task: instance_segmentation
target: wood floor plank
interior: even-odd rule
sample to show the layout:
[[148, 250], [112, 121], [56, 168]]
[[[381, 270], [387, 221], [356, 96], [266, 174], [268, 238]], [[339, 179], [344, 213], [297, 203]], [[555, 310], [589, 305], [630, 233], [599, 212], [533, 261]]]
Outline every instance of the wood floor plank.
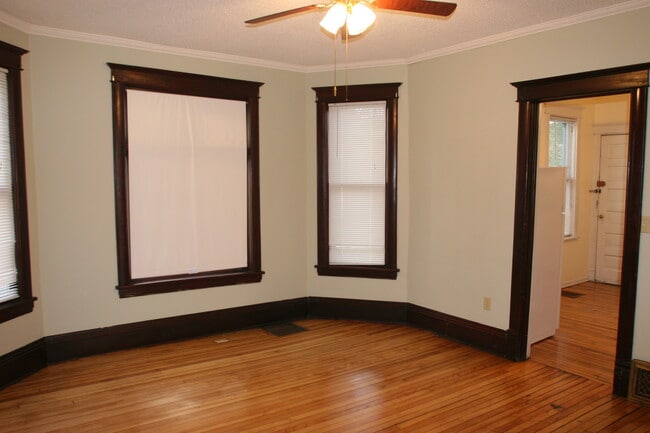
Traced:
[[594, 380], [611, 386], [613, 382], [617, 334], [620, 287], [601, 283], [587, 282], [564, 289], [582, 296], [575, 298], [561, 296], [560, 325], [556, 335], [533, 345], [531, 351], [531, 359], [544, 364]]
[[[296, 322], [308, 331], [283, 337], [272, 336], [259, 328], [96, 356], [52, 365], [21, 382], [0, 391], [0, 432], [74, 432], [93, 433], [130, 432], [258, 432], [308, 432], [312, 433], [359, 432], [437, 432], [642, 431], [650, 416], [650, 410], [611, 395], [611, 386], [534, 361], [516, 363], [436, 336], [427, 331], [399, 325], [348, 321], [308, 320]], [[216, 339], [227, 339], [218, 345]]]

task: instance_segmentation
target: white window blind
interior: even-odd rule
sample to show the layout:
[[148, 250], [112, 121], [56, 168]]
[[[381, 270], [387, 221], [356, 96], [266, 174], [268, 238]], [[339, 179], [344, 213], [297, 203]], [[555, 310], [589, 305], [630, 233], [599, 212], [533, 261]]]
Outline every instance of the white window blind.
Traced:
[[329, 205], [329, 255], [330, 265], [383, 265], [385, 261], [385, 185], [386, 101], [373, 101], [371, 102], [329, 104], [328, 129]]
[[17, 272], [15, 258], [15, 239], [12, 182], [10, 134], [9, 127], [9, 117], [7, 71], [0, 68], [0, 303], [19, 298], [17, 283]]
[[128, 90], [129, 210], [131, 265], [131, 278], [142, 278], [195, 273], [244, 267], [248, 265], [247, 246], [247, 140], [246, 102], [133, 90]]

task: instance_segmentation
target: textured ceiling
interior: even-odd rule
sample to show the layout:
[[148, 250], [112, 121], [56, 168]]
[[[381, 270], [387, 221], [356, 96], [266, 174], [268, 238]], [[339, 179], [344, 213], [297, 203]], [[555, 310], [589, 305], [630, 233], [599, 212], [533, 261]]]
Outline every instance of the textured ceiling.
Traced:
[[[318, 24], [324, 11], [309, 12], [257, 26], [244, 25], [246, 19], [318, 2], [311, 0], [0, 0], [0, 20], [14, 24], [31, 33], [116, 43], [138, 42], [226, 57], [235, 56], [241, 60], [292, 69], [317, 70], [332, 64], [334, 45], [333, 40], [321, 31]], [[452, 51], [576, 22], [584, 21], [650, 5], [650, 0], [457, 0], [458, 9], [447, 19], [395, 12], [378, 11], [376, 23], [367, 34], [349, 43], [349, 61], [351, 66], [406, 63]], [[338, 62], [343, 61], [343, 47], [339, 44]]]

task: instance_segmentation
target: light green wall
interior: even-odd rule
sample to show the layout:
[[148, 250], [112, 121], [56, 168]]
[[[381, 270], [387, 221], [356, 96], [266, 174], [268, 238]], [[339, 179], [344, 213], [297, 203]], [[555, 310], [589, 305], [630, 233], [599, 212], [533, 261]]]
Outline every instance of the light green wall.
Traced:
[[[37, 235], [40, 246], [40, 254], [45, 336], [79, 330], [305, 296], [305, 270], [302, 266], [305, 241], [305, 154], [304, 141], [305, 117], [303, 111], [305, 79], [303, 74], [207, 61], [44, 37], [31, 37], [35, 165], [35, 180], [39, 198]], [[105, 62], [120, 63], [264, 82], [261, 88], [260, 115], [262, 266], [266, 273], [261, 284], [240, 285], [123, 299], [119, 299], [114, 288], [117, 282], [114, 207], [110, 71]]]
[[[396, 280], [391, 280], [318, 276], [314, 267], [317, 262], [316, 176], [316, 113], [315, 94], [311, 87], [333, 86], [333, 73], [310, 74], [307, 78], [307, 91], [305, 97], [305, 109], [307, 125], [305, 140], [307, 151], [306, 155], [307, 179], [307, 248], [306, 252], [307, 284], [308, 296], [314, 296], [395, 301], [402, 302], [407, 301], [408, 266], [409, 208], [409, 88], [406, 65], [380, 68], [351, 70], [348, 74], [348, 84], [362, 84], [400, 82], [398, 106], [398, 202], [397, 264], [400, 271]], [[346, 82], [341, 79], [344, 74], [339, 73], [339, 86]]]
[[[296, 297], [318, 296], [405, 301], [502, 329], [508, 328], [512, 252], [517, 118], [516, 92], [511, 82], [650, 61], [650, 38], [650, 8], [403, 66], [349, 70], [349, 84], [401, 81], [399, 108], [398, 280], [390, 281], [316, 276], [316, 208], [315, 107], [312, 86], [332, 85], [332, 73], [297, 73], [37, 36], [28, 36], [1, 25], [0, 38], [32, 50], [26, 58], [24, 76], [30, 218], [35, 291], [40, 298], [34, 313], [0, 325], [0, 354], [29, 343], [41, 336]], [[123, 299], [119, 299], [114, 288], [117, 281], [114, 218], [111, 114], [109, 73], [106, 61], [265, 82], [260, 99], [262, 234], [263, 283]], [[650, 238], [642, 235], [634, 356], [650, 360], [650, 265]], [[644, 214], [650, 213], [650, 185], [646, 179]], [[482, 310], [484, 295], [492, 298], [492, 311]]]
[[[509, 85], [512, 59], [510, 49], [498, 45], [415, 64], [409, 69], [410, 101], [410, 138], [411, 229], [409, 252], [409, 301], [415, 304], [503, 329], [508, 327], [509, 298], [514, 200], [517, 111], [515, 89]], [[482, 311], [483, 297], [492, 297], [492, 311]]]
[[[28, 224], [30, 228], [30, 243], [33, 295], [37, 297], [41, 296], [41, 287], [39, 271], [39, 243], [32, 227], [37, 227], [37, 211], [38, 207], [37, 190], [34, 180], [34, 150], [32, 128], [31, 85], [31, 54], [27, 53], [22, 58], [23, 72], [21, 77], [23, 104], [23, 114], [25, 149], [28, 207]], [[43, 336], [42, 302], [36, 301], [33, 313], [21, 316], [12, 320], [0, 324], [0, 355], [37, 340]], [[0, 40], [13, 45], [29, 50], [29, 36], [0, 22]]]
[[[517, 114], [516, 91], [509, 83], [519, 81], [646, 62], [650, 62], [650, 45], [644, 42], [650, 40], [650, 8], [636, 11], [496, 44], [415, 64], [409, 68], [410, 105], [410, 158], [411, 232], [409, 250], [409, 302], [502, 329], [508, 329], [513, 230]], [[642, 239], [634, 354], [637, 358], [650, 359], [650, 267], [650, 240], [645, 233]], [[650, 203], [650, 189], [645, 181], [644, 212], [648, 214]], [[483, 311], [482, 302], [484, 296], [492, 297], [492, 311]]]

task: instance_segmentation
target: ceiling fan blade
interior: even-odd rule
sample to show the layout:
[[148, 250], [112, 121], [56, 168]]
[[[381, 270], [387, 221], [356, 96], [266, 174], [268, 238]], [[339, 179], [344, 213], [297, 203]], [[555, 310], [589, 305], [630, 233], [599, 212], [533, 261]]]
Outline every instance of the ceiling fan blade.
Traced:
[[323, 8], [327, 5], [321, 4], [313, 4], [315, 5], [310, 5], [292, 9], [260, 17], [252, 19], [245, 21], [246, 24], [258, 24], [291, 15]]
[[457, 5], [454, 3], [436, 1], [420, 0], [376, 0], [371, 4], [380, 9], [384, 9], [433, 15], [440, 16], [448, 16], [456, 9]]

